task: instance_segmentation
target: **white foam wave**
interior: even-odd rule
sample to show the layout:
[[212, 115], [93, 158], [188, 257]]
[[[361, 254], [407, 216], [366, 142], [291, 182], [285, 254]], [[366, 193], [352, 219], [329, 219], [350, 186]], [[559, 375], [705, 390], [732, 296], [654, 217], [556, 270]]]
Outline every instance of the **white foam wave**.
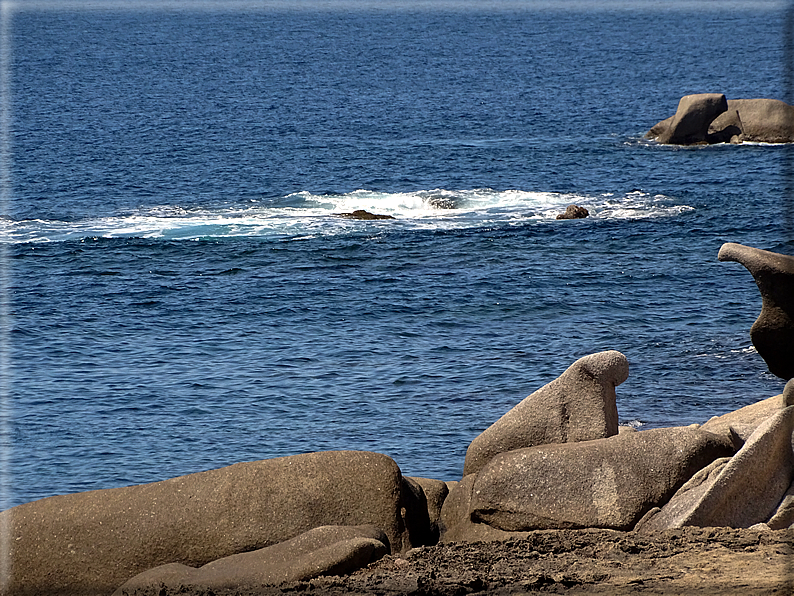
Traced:
[[[554, 220], [568, 205], [577, 204], [588, 209], [591, 219], [631, 219], [676, 216], [693, 208], [679, 204], [665, 196], [635, 191], [621, 195], [612, 193], [591, 196], [575, 194], [513, 190], [499, 191], [485, 188], [466, 190], [437, 189], [398, 193], [387, 193], [364, 190], [341, 194], [316, 194], [306, 191], [295, 193], [279, 199], [207, 208], [187, 208], [177, 205], [153, 206], [130, 212], [75, 221], [33, 219], [23, 220], [0, 219], [0, 242], [12, 243], [60, 241], [89, 238], [120, 238], [127, 237], [185, 239], [225, 237], [283, 237], [303, 239], [358, 230], [365, 226], [398, 226], [404, 229], [447, 229], [518, 225], [535, 221]], [[355, 221], [338, 216], [358, 210], [392, 216], [396, 221]]]

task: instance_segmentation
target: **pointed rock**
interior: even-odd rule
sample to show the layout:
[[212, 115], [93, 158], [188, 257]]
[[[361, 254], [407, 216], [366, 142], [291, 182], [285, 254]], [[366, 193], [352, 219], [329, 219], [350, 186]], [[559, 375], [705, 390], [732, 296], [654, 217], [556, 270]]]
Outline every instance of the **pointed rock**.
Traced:
[[474, 439], [468, 448], [464, 464], [464, 475], [475, 473], [484, 467], [490, 459], [500, 453], [541, 444], [574, 442], [609, 437], [618, 433], [618, 418], [615, 387], [628, 378], [629, 366], [626, 357], [618, 351], [606, 351], [579, 358], [560, 377], [531, 394]]
[[771, 373], [784, 379], [794, 378], [794, 257], [733, 243], [725, 243], [721, 248], [718, 255], [719, 261], [731, 261], [741, 263], [752, 275], [762, 296], [762, 308], [759, 316], [751, 328], [750, 334], [753, 344], [766, 363]]

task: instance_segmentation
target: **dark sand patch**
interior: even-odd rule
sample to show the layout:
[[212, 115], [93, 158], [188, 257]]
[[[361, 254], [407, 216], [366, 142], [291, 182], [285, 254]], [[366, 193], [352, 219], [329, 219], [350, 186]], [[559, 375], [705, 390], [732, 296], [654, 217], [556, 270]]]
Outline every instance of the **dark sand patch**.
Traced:
[[[215, 591], [213, 596], [269, 596], [277, 594], [457, 596], [467, 594], [515, 595], [522, 594], [628, 594], [703, 595], [718, 594], [741, 595], [794, 594], [794, 530], [762, 531], [743, 529], [690, 527], [649, 534], [603, 530], [553, 530], [532, 532], [526, 539], [484, 543], [455, 543], [415, 549], [403, 555], [391, 555], [346, 577], [329, 577], [251, 592]], [[161, 596], [189, 593], [177, 590], [160, 592]]]

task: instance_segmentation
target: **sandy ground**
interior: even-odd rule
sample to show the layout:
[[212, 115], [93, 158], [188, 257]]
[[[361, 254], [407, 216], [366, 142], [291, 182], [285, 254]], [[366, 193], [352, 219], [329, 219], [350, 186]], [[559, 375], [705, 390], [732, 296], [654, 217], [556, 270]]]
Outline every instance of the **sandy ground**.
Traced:
[[[419, 548], [402, 555], [390, 555], [347, 577], [328, 577], [256, 591], [256, 595], [293, 594], [339, 595], [344, 594], [377, 595], [454, 596], [466, 594], [516, 595], [521, 594], [592, 594], [739, 595], [794, 594], [794, 530], [762, 531], [723, 528], [685, 528], [648, 535], [604, 530], [570, 530], [534, 532], [525, 539], [486, 543], [458, 543]], [[214, 596], [243, 595], [238, 592], [214, 592]], [[183, 590], [172, 594], [187, 594]]]

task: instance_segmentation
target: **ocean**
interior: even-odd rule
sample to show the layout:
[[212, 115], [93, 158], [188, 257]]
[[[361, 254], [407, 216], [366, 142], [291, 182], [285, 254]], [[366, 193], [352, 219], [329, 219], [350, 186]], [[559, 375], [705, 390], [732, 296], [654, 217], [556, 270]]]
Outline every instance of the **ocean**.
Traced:
[[[468, 443], [520, 400], [559, 376], [575, 359], [601, 350], [618, 349], [630, 359], [630, 378], [616, 389], [620, 422], [642, 429], [697, 423], [782, 392], [784, 381], [770, 374], [748, 337], [762, 301], [751, 276], [741, 265], [716, 261], [721, 244], [735, 242], [792, 255], [791, 145], [661, 146], [642, 137], [651, 126], [674, 113], [681, 95], [718, 91], [732, 98], [787, 98], [786, 4], [774, 2], [670, 1], [596, 2], [486, 1], [107, 2], [31, 2], [2, 3], [4, 185], [0, 229], [2, 256], [2, 508], [57, 494], [155, 481], [241, 462], [321, 450], [373, 450], [393, 457], [405, 475], [458, 480]], [[359, 222], [338, 216], [359, 208], [394, 218]], [[589, 209], [586, 220], [555, 219], [571, 203]]]

